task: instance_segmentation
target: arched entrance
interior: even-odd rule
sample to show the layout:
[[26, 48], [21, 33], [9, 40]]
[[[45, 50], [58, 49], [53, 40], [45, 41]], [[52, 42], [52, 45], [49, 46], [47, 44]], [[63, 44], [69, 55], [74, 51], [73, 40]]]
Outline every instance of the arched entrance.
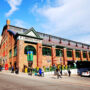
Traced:
[[28, 51], [33, 51], [33, 54], [36, 55], [36, 50], [33, 46], [29, 45], [27, 46], [26, 46], [24, 50], [24, 54], [27, 54]]
[[28, 66], [31, 67], [33, 63], [33, 55], [36, 55], [36, 50], [33, 46], [29, 45], [27, 45], [24, 50], [24, 54], [28, 54], [27, 55]]

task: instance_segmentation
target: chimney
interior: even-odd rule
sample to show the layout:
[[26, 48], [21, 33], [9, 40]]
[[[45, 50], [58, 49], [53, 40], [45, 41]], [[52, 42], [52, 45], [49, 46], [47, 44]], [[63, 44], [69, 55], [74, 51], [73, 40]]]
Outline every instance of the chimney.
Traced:
[[78, 47], [78, 44], [76, 42], [76, 47]]
[[84, 45], [82, 43], [82, 48], [84, 48]]
[[10, 22], [9, 18], [8, 20], [6, 20], [7, 29], [9, 29]]
[[49, 35], [49, 43], [51, 41], [51, 37]]
[[68, 45], [70, 45], [70, 41], [68, 41]]
[[87, 46], [87, 49], [89, 49], [89, 46]]
[[62, 42], [61, 38], [59, 43], [61, 44]]

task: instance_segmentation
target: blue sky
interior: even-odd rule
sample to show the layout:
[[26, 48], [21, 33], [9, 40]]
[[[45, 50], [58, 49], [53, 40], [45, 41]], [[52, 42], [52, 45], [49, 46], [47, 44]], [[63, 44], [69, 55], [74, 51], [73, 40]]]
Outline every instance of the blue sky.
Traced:
[[73, 40], [90, 44], [90, 0], [0, 0], [0, 34], [1, 34], [3, 26], [6, 24], [6, 20], [9, 19], [10, 19], [12, 25], [18, 26], [26, 28], [34, 27], [36, 31], [37, 31], [54, 35], [65, 38], [72, 40]]

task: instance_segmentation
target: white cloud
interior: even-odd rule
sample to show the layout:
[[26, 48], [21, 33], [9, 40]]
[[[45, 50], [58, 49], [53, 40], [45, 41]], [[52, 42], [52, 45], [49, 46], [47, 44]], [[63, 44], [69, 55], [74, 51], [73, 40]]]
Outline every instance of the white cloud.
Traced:
[[18, 19], [14, 19], [12, 22], [13, 25], [24, 28], [30, 28], [31, 25], [22, 20]]
[[33, 14], [34, 14], [34, 11], [38, 8], [38, 4], [36, 3], [32, 9], [32, 11], [30, 7], [30, 9]]
[[[52, 5], [50, 6], [49, 4], [49, 8], [47, 4], [47, 6], [44, 6], [40, 8], [37, 7], [36, 9], [36, 13], [40, 14], [41, 15], [48, 20], [46, 21], [48, 22], [44, 22], [40, 25], [43, 29], [44, 30], [48, 33], [60, 36], [66, 38], [73, 39], [71, 40], [76, 39], [74, 38], [78, 36], [79, 37], [78, 40], [82, 40], [80, 39], [79, 39], [82, 35], [82, 37], [85, 36], [84, 41], [87, 36], [87, 33], [90, 33], [90, 0], [55, 0], [55, 2], [53, 2], [57, 5], [53, 6]], [[50, 2], [53, 0], [49, 0]], [[88, 40], [89, 42], [89, 39]]]
[[78, 38], [74, 40], [76, 40], [80, 42], [81, 42], [85, 43], [90, 44], [90, 35], [87, 35], [83, 36], [79, 37], [81, 38], [75, 37]]
[[14, 13], [17, 9], [18, 10], [17, 6], [21, 5], [22, 0], [6, 0], [10, 6], [12, 8], [4, 15], [7, 17]]

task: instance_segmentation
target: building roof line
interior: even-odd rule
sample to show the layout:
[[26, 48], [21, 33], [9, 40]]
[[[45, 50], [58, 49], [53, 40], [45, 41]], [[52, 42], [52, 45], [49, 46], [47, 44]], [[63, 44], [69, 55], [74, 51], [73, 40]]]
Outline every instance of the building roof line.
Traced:
[[16, 28], [23, 29], [28, 30], [28, 29], [16, 26], [12, 25], [8, 25]]
[[38, 32], [36, 33], [38, 33], [46, 35], [57, 38], [63, 40], [73, 42], [78, 44], [82, 44], [85, 45], [90, 46], [89, 44], [84, 43], [76, 41], [63, 38], [56, 36], [44, 33]]
[[43, 40], [42, 38], [30, 36], [18, 33], [16, 33], [16, 36], [23, 36], [33, 38]]
[[[60, 37], [48, 34], [40, 32], [35, 31], [38, 33], [50, 36], [50, 37], [54, 37], [59, 39], [71, 42], [84, 45], [89, 46], [90, 46], [89, 44], [84, 43], [72, 40], [67, 39]], [[22, 29], [29, 30], [29, 29], [24, 28], [16, 26], [10, 25], [10, 26]]]

